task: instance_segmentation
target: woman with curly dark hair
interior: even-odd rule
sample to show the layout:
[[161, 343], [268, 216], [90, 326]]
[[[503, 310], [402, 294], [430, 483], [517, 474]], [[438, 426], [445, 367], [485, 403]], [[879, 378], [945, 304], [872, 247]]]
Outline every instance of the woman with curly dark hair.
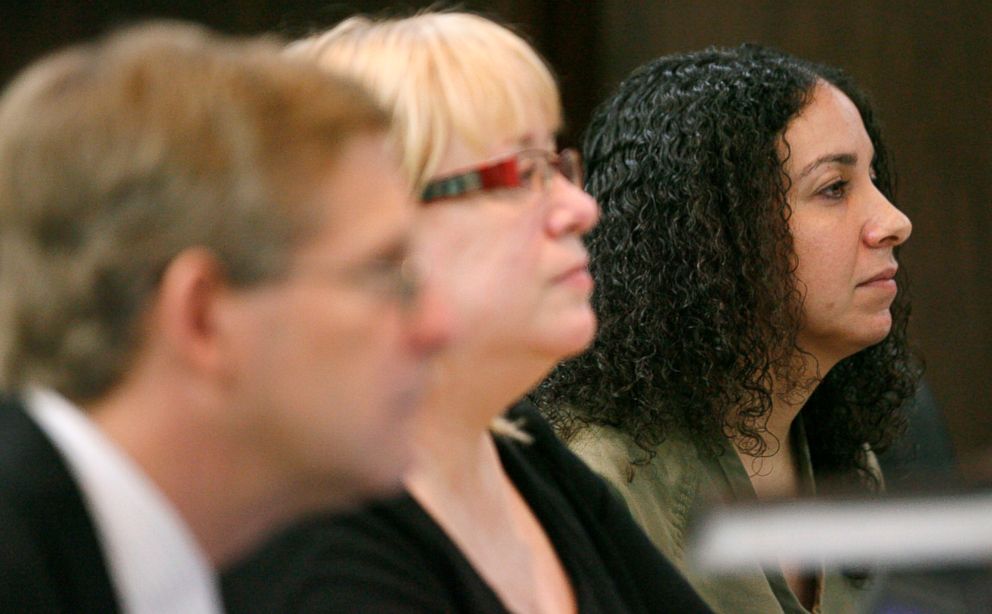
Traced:
[[920, 371], [905, 344], [909, 300], [900, 291], [896, 249], [911, 234], [910, 220], [891, 204], [894, 180], [879, 128], [866, 97], [838, 70], [809, 63], [770, 49], [748, 45], [663, 57], [637, 69], [596, 113], [586, 135], [587, 188], [602, 206], [601, 224], [587, 237], [597, 288], [593, 302], [601, 327], [590, 352], [561, 365], [534, 395], [573, 449], [615, 486], [658, 546], [681, 566], [693, 584], [718, 612], [852, 612], [861, 584], [848, 577], [760, 569], [732, 578], [707, 578], [683, 563], [684, 531], [698, 508], [711, 502], [792, 497], [813, 492], [815, 476], [876, 490], [881, 479], [873, 453], [888, 446], [903, 424], [898, 410], [914, 392]]

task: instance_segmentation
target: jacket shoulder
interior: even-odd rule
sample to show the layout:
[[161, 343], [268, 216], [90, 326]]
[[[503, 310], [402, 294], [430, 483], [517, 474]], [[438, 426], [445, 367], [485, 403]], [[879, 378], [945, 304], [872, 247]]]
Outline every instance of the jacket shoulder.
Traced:
[[640, 448], [630, 436], [612, 427], [593, 425], [581, 429], [568, 444], [574, 452], [607, 481], [611, 487], [622, 499], [656, 546], [672, 559], [681, 562], [684, 552], [685, 533], [702, 487], [702, 477], [705, 473], [697, 448], [691, 441], [675, 436], [668, 438], [653, 449], [653, 454]]

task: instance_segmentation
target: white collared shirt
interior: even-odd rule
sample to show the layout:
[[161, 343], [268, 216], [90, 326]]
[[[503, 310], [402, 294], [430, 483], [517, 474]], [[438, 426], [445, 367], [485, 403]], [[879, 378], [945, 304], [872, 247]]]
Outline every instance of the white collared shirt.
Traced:
[[94, 522], [123, 611], [136, 614], [209, 614], [222, 612], [216, 573], [178, 512], [132, 459], [107, 438], [82, 410], [53, 390], [32, 387], [25, 396], [28, 412], [62, 454], [79, 486]]

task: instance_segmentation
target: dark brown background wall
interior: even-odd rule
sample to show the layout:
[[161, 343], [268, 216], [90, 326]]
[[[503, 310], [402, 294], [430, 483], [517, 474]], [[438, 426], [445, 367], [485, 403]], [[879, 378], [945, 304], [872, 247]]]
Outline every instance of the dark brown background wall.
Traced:
[[[961, 458], [967, 461], [992, 443], [992, 285], [986, 279], [992, 263], [992, 32], [992, 3], [980, 1], [873, 0], [791, 1], [639, 0], [495, 0], [488, 2], [464, 2], [461, 6], [495, 15], [518, 26], [548, 58], [560, 75], [569, 123], [564, 140], [575, 143], [592, 109], [633, 67], [659, 54], [751, 41], [774, 45], [798, 55], [847, 68], [874, 97], [885, 125], [900, 177], [898, 203], [914, 220], [914, 233], [902, 256], [912, 278], [915, 309], [912, 331], [928, 366], [928, 379], [946, 418]], [[294, 35], [332, 23], [356, 11], [406, 11], [429, 3], [240, 0], [78, 1], [36, 0], [0, 10], [0, 84], [28, 60], [54, 47], [88, 37], [139, 17], [162, 16], [194, 19], [231, 33], [253, 33], [277, 29]]]

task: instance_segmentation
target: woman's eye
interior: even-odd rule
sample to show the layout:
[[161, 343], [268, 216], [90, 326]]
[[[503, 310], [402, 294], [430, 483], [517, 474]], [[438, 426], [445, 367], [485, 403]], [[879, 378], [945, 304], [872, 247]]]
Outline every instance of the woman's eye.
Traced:
[[530, 186], [536, 178], [536, 175], [539, 171], [539, 165], [535, 160], [531, 159], [520, 160], [518, 168], [519, 176], [523, 185]]
[[819, 194], [831, 199], [840, 199], [845, 196], [847, 187], [849, 183], [847, 180], [838, 180], [823, 188], [819, 193]]

